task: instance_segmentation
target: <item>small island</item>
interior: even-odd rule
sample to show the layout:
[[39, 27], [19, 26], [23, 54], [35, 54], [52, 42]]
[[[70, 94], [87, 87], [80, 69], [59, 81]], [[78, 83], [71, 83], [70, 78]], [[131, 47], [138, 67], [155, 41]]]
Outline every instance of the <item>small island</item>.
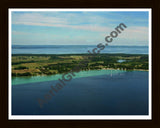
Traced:
[[129, 70], [143, 70], [148, 71], [148, 55], [144, 54], [99, 54], [95, 55], [85, 54], [60, 54], [62, 55], [54, 54], [16, 54], [12, 55], [12, 75], [13, 77], [22, 76], [30, 76], [45, 75], [49, 75], [60, 74], [65, 73], [71, 71], [74, 67], [78, 65], [80, 61], [87, 60], [89, 61], [86, 66], [81, 68], [81, 70], [93, 70], [110, 69]]

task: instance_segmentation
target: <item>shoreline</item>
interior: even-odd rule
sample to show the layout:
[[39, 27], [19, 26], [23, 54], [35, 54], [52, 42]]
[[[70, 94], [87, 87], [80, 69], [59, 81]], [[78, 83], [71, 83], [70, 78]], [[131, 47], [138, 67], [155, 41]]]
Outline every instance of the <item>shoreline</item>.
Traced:
[[[58, 80], [61, 79], [63, 74], [57, 74], [55, 75], [49, 75], [33, 76], [28, 76], [16, 77], [12, 77], [12, 84], [13, 86], [18, 85], [24, 84], [35, 83], [40, 82], [53, 81], [53, 83]], [[104, 75], [109, 77], [113, 75], [113, 76], [117, 74], [121, 74], [127, 72], [137, 72], [133, 70], [131, 71], [123, 70], [109, 69], [105, 70], [107, 69], [104, 69], [100, 70], [93, 70], [81, 71], [77, 73], [75, 73], [75, 76], [72, 76], [73, 75], [68, 73], [66, 76], [66, 77], [70, 75], [73, 77], [72, 78], [72, 79], [83, 78], [91, 77], [96, 76]], [[136, 71], [139, 72], [144, 72], [144, 71]], [[145, 71], [145, 73], [146, 72], [148, 71]]]
[[[97, 69], [93, 70], [95, 69], [91, 70], [80, 70], [80, 72], [94, 71], [98, 71], [107, 70], [112, 70], [125, 71], [147, 71], [148, 73], [149, 70], [140, 69], [126, 70], [118, 69], [108, 68], [104, 68], [102, 69]], [[47, 77], [57, 75], [62, 75], [65, 73], [57, 74], [59, 73], [55, 74], [48, 75], [44, 74], [42, 75], [38, 75], [24, 76], [12, 76], [12, 78], [17, 78], [30, 77], [39, 77], [37, 76], [41, 77], [45, 76], [45, 77], [49, 76]], [[78, 73], [79, 73], [79, 72], [78, 71]]]
[[[99, 54], [95, 55], [85, 54], [76, 54], [56, 55], [49, 55], [45, 54], [41, 55], [24, 55], [18, 54], [20, 55], [16, 55], [12, 56], [12, 77], [31, 76], [38, 76], [45, 75], [47, 76], [52, 75], [61, 74], [69, 72], [73, 70], [74, 72], [74, 68], [78, 67], [80, 71], [95, 70], [114, 70], [135, 71], [148, 71], [148, 55], [140, 54]], [[80, 63], [84, 61], [87, 60], [88, 62], [84, 64]], [[119, 62], [119, 60], [124, 60], [123, 62]]]

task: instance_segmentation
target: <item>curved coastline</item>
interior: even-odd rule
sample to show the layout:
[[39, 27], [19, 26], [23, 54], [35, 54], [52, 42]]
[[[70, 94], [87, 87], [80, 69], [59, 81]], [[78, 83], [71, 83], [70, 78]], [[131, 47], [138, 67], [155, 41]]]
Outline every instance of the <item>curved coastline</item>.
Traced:
[[[52, 81], [57, 80], [63, 77], [61, 76], [64, 74], [57, 74], [55, 75], [49, 75], [33, 76], [26, 76], [16, 77], [12, 77], [12, 85], [17, 85], [21, 84], [34, 83], [39, 82]], [[78, 78], [84, 77], [97, 76], [106, 74], [107, 75], [114, 75], [120, 73], [122, 73], [130, 71], [149, 71], [147, 70], [121, 70], [108, 68], [108, 69], [97, 70], [93, 70], [81, 71], [79, 73], [75, 73], [75, 77], [74, 75], [73, 79]]]

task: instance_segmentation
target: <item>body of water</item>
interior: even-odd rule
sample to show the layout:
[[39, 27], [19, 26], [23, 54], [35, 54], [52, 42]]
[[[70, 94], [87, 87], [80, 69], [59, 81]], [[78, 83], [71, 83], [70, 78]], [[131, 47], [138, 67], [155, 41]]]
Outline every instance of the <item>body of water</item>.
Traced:
[[[55, 86], [62, 74], [47, 76], [18, 77], [12, 77], [12, 115], [148, 115], [148, 71], [133, 71], [111, 70], [93, 70], [91, 71], [82, 71], [76, 74], [76, 75], [70, 82], [66, 82], [66, 86], [56, 93], [49, 102], [44, 104], [43, 108], [39, 108], [38, 99], [43, 99], [46, 94], [51, 90], [51, 85]], [[96, 45], [57, 45], [12, 45], [12, 54], [76, 54], [87, 53], [87, 51], [96, 48]], [[106, 48], [100, 52], [103, 53], [116, 53], [139, 54], [148, 54], [148, 46], [106, 46]], [[121, 63], [122, 60], [118, 61]]]
[[[88, 71], [82, 72], [75, 78], [68, 82], [67, 81], [65, 86], [50, 99], [49, 102], [44, 104], [42, 109], [39, 105], [37, 99], [43, 99], [44, 95], [48, 93], [51, 89], [51, 85], [55, 86], [58, 81], [56, 79], [52, 80], [49, 78], [54, 76], [41, 76], [41, 81], [37, 80], [33, 84], [32, 80], [35, 78], [27, 78], [31, 80], [28, 84], [27, 82], [24, 83], [21, 81], [13, 86], [12, 87], [12, 114], [15, 115], [148, 115], [148, 71], [110, 71], [105, 71]], [[48, 81], [44, 81], [42, 77], [48, 77], [48, 78]]]
[[[89, 53], [87, 52], [88, 50], [92, 51], [92, 49], [96, 48], [96, 45], [13, 45], [12, 48], [12, 54], [72, 54]], [[148, 46], [112, 46], [108, 45], [110, 46], [106, 46], [104, 50], [101, 50], [101, 53], [119, 53], [136, 54], [148, 54]]]
[[[46, 81], [50, 81], [57, 80], [63, 77], [61, 76], [64, 74], [55, 74], [57, 75], [38, 76], [30, 76], [16, 77], [12, 77], [12, 85], [16, 85], [28, 83], [42, 82]], [[122, 73], [126, 71], [120, 70], [92, 70], [88, 71], [81, 71], [78, 73], [75, 72], [74, 74], [76, 75], [72, 78], [78, 78], [85, 77], [94, 76], [105, 75], [103, 74], [107, 75], [110, 74], [108, 75], [113, 75], [118, 73]]]

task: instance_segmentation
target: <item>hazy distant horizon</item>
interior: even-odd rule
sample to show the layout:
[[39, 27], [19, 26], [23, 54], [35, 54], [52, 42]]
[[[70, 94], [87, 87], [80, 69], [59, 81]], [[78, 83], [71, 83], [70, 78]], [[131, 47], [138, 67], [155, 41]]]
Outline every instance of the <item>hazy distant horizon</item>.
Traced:
[[[81, 54], [88, 53], [88, 50], [92, 51], [96, 46], [97, 45], [12, 45], [12, 54]], [[148, 50], [149, 50], [148, 46], [107, 46], [100, 52], [103, 53], [118, 53], [135, 54], [148, 54]]]

